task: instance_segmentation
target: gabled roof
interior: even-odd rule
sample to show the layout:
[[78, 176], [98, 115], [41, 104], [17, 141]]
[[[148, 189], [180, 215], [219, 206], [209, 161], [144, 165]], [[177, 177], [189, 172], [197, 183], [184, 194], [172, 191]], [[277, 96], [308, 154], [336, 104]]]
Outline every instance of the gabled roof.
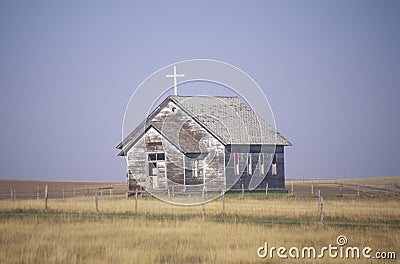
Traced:
[[200, 122], [211, 132], [222, 140], [224, 145], [233, 144], [272, 144], [288, 146], [292, 144], [286, 139], [262, 118], [255, 113], [250, 107], [237, 97], [217, 97], [199, 96], [193, 97], [171, 96], [174, 101], [191, 115], [195, 117]]
[[[287, 146], [291, 146], [291, 143], [262, 118], [255, 113], [250, 107], [237, 97], [220, 97], [198, 96], [170, 96], [160, 105], [164, 104], [170, 100], [190, 116], [220, 141], [223, 145], [238, 144], [280, 145]], [[150, 126], [156, 127], [156, 124], [152, 124], [152, 116], [158, 113], [158, 108], [147, 118], [116, 147], [123, 150], [118, 155], [124, 155], [130, 148], [144, 133]]]

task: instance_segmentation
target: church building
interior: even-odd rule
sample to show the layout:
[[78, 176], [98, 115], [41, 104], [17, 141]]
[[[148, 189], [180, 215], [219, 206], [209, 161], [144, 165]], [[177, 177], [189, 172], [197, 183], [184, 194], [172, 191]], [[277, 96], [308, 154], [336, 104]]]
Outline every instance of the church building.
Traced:
[[128, 193], [139, 187], [146, 190], [156, 192], [188, 192], [192, 189], [205, 188], [209, 191], [250, 190], [265, 190], [267, 183], [270, 190], [285, 190], [285, 173], [284, 152], [285, 146], [291, 146], [290, 142], [285, 138], [238, 97], [184, 96], [169, 96], [135, 129], [116, 147], [120, 149], [119, 156], [125, 156], [127, 163], [127, 175]]

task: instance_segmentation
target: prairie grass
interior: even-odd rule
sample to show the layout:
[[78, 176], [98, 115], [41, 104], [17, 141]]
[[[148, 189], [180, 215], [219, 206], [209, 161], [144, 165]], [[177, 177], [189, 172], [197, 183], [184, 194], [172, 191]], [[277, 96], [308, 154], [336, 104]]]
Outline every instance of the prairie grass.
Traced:
[[[291, 219], [298, 222], [302, 220], [312, 222], [318, 220], [316, 198], [309, 196], [305, 196], [295, 199], [287, 198], [286, 194], [276, 194], [267, 199], [261, 194], [246, 195], [244, 200], [240, 199], [241, 195], [226, 195], [224, 215], [220, 218], [232, 216], [239, 218], [270, 219]], [[378, 223], [389, 223], [400, 224], [400, 200], [384, 198], [329, 197], [325, 199], [324, 213], [326, 221], [340, 221]], [[138, 198], [138, 214], [157, 217], [184, 219], [197, 218], [201, 217], [201, 206], [178, 206], [163, 202], [151, 197]], [[93, 214], [95, 210], [94, 196], [89, 198], [57, 199], [48, 201], [49, 212], [60, 213], [86, 213]], [[106, 216], [115, 214], [128, 215], [135, 213], [134, 208], [134, 199], [116, 198], [99, 198], [99, 207], [100, 215]], [[44, 204], [43, 200], [19, 200], [17, 201], [0, 201], [0, 212], [15, 211], [31, 211], [43, 212]], [[205, 204], [207, 216], [221, 216], [222, 207], [220, 199]]]
[[[240, 199], [240, 195], [226, 195], [225, 204], [225, 213], [221, 212], [221, 201], [218, 199], [205, 205], [206, 215], [204, 219], [201, 214], [201, 206], [178, 206], [165, 203], [150, 197], [139, 198], [137, 212], [134, 211], [134, 200], [122, 198], [99, 198], [100, 217], [96, 219], [94, 198], [82, 198], [48, 201], [49, 210], [45, 213], [42, 200], [12, 201], [0, 201], [0, 259], [2, 263], [267, 263], [347, 263], [354, 261], [358, 263], [371, 263], [371, 260], [363, 259], [356, 260], [323, 258], [325, 259], [260, 259], [257, 255], [257, 249], [266, 242], [273, 246], [297, 247], [312, 246], [319, 248], [330, 244], [335, 245], [337, 236], [342, 234], [347, 237], [351, 246], [369, 246], [375, 250], [394, 251], [399, 255], [400, 233], [400, 201], [386, 198], [377, 198], [333, 197], [325, 199], [325, 224], [318, 223], [316, 198], [305, 196], [289, 200], [285, 194], [272, 194], [268, 200], [261, 194], [246, 194], [245, 199]], [[383, 263], [396, 263], [396, 260], [387, 261]]]

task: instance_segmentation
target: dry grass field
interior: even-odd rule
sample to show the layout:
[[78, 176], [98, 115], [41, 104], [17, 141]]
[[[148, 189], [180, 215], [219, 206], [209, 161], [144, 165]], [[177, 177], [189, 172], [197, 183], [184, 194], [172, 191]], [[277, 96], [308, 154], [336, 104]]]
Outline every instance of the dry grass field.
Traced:
[[[126, 183], [120, 182], [75, 182], [67, 181], [63, 182], [59, 181], [16, 180], [15, 180], [0, 180], [0, 200], [10, 199], [11, 191], [15, 191], [15, 197], [17, 200], [36, 199], [38, 194], [40, 198], [44, 197], [45, 186], [48, 185], [48, 195], [49, 199], [57, 199], [84, 196], [91, 196], [102, 187], [113, 187], [113, 194], [117, 195], [121, 195], [125, 193]], [[104, 190], [104, 194], [106, 194], [107, 190]]]
[[[2, 263], [399, 263], [400, 225], [400, 196], [382, 189], [382, 193], [326, 193], [324, 197], [324, 223], [320, 224], [317, 209], [317, 199], [309, 192], [296, 192], [304, 181], [294, 182], [295, 197], [285, 194], [270, 193], [267, 200], [264, 193], [246, 193], [243, 200], [240, 193], [230, 193], [225, 196], [225, 210], [222, 214], [221, 198], [205, 204], [205, 217], [203, 217], [201, 206], [178, 206], [169, 204], [147, 196], [139, 197], [136, 212], [134, 198], [125, 199], [122, 195], [98, 197], [99, 217], [95, 212], [95, 200], [94, 196], [59, 199], [48, 199], [48, 211], [44, 211], [44, 200], [0, 200], [0, 258]], [[330, 258], [327, 253], [323, 258], [282, 259], [277, 256], [263, 259], [257, 256], [257, 250], [267, 242], [270, 247], [315, 247], [318, 252], [321, 248], [330, 244], [337, 246], [336, 240], [339, 235], [346, 235], [349, 247], [372, 248], [371, 256], [378, 251], [396, 253], [396, 259], [366, 259]], [[368, 180], [371, 187], [382, 179]], [[398, 183], [398, 178], [394, 177], [389, 180]], [[316, 186], [324, 183], [313, 181]], [[289, 180], [288, 190], [291, 184]]]

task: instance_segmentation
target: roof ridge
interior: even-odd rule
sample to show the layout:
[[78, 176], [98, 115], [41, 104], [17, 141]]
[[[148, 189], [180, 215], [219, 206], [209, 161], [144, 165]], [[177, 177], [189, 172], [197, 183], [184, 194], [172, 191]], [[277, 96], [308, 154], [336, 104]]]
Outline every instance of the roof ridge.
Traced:
[[236, 98], [241, 99], [237, 96], [224, 96], [220, 95], [216, 96], [206, 95], [196, 95], [190, 96], [192, 95], [185, 96], [175, 95], [171, 95], [167, 97], [180, 98], [189, 97], [187, 98], [194, 97], [208, 97], [225, 98]]

